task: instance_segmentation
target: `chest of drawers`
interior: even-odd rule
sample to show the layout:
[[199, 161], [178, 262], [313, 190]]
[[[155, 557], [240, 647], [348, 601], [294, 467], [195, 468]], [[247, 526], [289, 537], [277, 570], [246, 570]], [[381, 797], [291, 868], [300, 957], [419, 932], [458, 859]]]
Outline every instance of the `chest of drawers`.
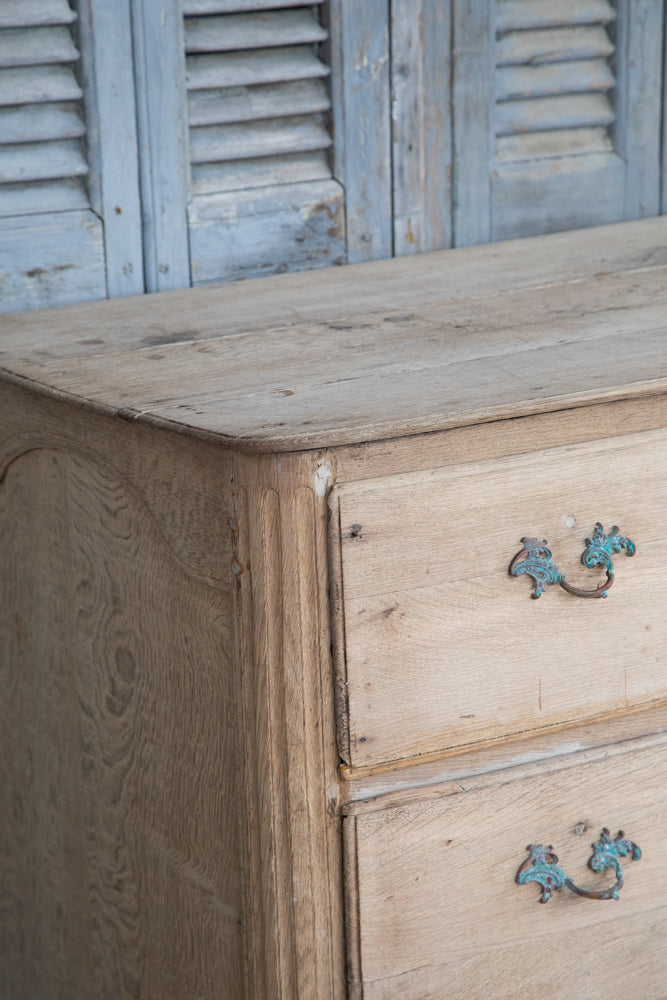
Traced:
[[[5, 1000], [51, 997], [159, 1000], [568, 1000], [583, 997], [664, 999], [667, 979], [667, 221], [652, 221], [303, 275], [5, 317], [0, 342], [0, 492], [3, 902], [0, 995]], [[588, 569], [579, 560], [590, 537], [607, 548]], [[603, 874], [585, 869], [594, 841], [607, 859]], [[511, 576], [507, 569], [517, 554], [532, 572]], [[583, 898], [618, 885], [620, 900]], [[607, 598], [580, 599], [572, 591], [606, 590]]]

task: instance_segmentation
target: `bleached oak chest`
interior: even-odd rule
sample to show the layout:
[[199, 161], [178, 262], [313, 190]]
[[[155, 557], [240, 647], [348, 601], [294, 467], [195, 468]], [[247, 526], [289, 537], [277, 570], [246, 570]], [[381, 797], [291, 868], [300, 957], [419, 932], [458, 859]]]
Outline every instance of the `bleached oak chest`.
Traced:
[[[667, 971], [667, 221], [654, 221], [261, 281], [5, 317], [0, 338], [0, 494], [3, 910], [0, 989], [2, 1000], [137, 998], [144, 1000], [547, 1000], [584, 997], [663, 999]], [[592, 536], [597, 554], [588, 569], [579, 560]], [[590, 857], [603, 859], [601, 874], [585, 868]]]

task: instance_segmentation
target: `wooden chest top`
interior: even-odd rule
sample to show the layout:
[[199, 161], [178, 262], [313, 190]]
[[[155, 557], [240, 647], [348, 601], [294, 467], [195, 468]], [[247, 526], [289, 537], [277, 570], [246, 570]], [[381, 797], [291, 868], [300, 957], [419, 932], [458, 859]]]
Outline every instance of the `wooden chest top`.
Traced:
[[28, 379], [83, 405], [223, 441], [229, 446], [254, 451], [292, 451], [398, 437], [492, 420], [662, 392], [667, 388], [667, 218], [320, 271], [1, 317], [0, 368], [9, 378]]

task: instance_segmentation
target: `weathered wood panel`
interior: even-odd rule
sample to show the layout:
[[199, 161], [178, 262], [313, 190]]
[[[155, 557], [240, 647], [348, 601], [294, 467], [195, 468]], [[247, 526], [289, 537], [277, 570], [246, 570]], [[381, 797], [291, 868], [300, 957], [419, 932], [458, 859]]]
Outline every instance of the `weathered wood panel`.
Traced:
[[578, 154], [560, 157], [541, 156], [512, 163], [498, 162], [491, 184], [493, 221], [493, 238], [499, 240], [515, 238], [530, 232], [555, 232], [575, 229], [581, 226], [605, 225], [621, 221], [627, 217], [624, 208], [624, 192], [627, 169], [626, 163], [616, 152], [592, 153], [588, 151], [582, 155]]
[[451, 129], [449, 120], [451, 69], [451, 31], [449, 6], [436, 0], [399, 0], [391, 5], [391, 50], [392, 146], [394, 255], [400, 256], [426, 251], [443, 249], [451, 245]]
[[[340, 527], [345, 633], [345, 682], [349, 712], [349, 763], [364, 765], [611, 713], [667, 697], [663, 657], [667, 638], [659, 566], [667, 554], [661, 539], [667, 532], [667, 431], [663, 430], [490, 462], [338, 487], [334, 511]], [[546, 538], [555, 563], [573, 585], [591, 591], [604, 577], [604, 571], [582, 568], [580, 558], [597, 520], [608, 530], [615, 524], [637, 544], [637, 557], [613, 556], [617, 579], [606, 600], [580, 600], [553, 586], [535, 602], [528, 580], [509, 578], [508, 565], [526, 537]], [[596, 669], [581, 668], [594, 657]]]
[[334, 91], [333, 110], [335, 161], [334, 175], [342, 182], [346, 196], [347, 246], [349, 262], [368, 261], [391, 256], [393, 251], [391, 150], [389, 2], [385, 0], [330, 0], [331, 42], [331, 60]]
[[[489, 420], [659, 392], [667, 379], [664, 345], [667, 292], [663, 267], [641, 273], [599, 275], [587, 280], [428, 305], [415, 313], [387, 312], [392, 276], [420, 258], [401, 258], [375, 287], [384, 311], [346, 316], [346, 270], [340, 273], [341, 320], [322, 324], [296, 323], [289, 306], [304, 300], [286, 296], [288, 323], [276, 329], [263, 325], [239, 336], [218, 336], [223, 313], [212, 314], [213, 337], [199, 339], [194, 313], [185, 311], [172, 337], [145, 332], [146, 341], [129, 338], [129, 349], [113, 351], [113, 339], [97, 355], [75, 348], [76, 359], [66, 363], [29, 355], [17, 367], [32, 378], [100, 405], [130, 410], [151, 421], [167, 421], [221, 436], [236, 446], [266, 449], [322, 446], [445, 428]], [[322, 290], [314, 276], [296, 290], [311, 286], [322, 302]], [[466, 256], [476, 281], [478, 255]], [[532, 247], [525, 244], [522, 256], [527, 262]], [[416, 286], [412, 284], [411, 303], [415, 302]]]
[[33, 102], [77, 100], [83, 93], [70, 66], [64, 65], [47, 65], [23, 68], [0, 69], [0, 105], [15, 105]]
[[328, 180], [197, 197], [189, 207], [191, 261], [193, 284], [201, 284], [222, 279], [239, 279], [296, 270], [319, 268], [345, 262], [345, 214], [343, 193], [338, 183]]
[[309, 6], [326, 3], [326, 0], [183, 0], [183, 11], [186, 15], [234, 13], [241, 11], [250, 11], [290, 7]]
[[[46, 2], [7, 6], [0, 28], [0, 46], [8, 51], [0, 83], [3, 105], [0, 138], [0, 214], [12, 220], [11, 236], [0, 252], [13, 255], [7, 269], [14, 274], [3, 290], [3, 309], [25, 309], [101, 297], [137, 294], [144, 288], [136, 142], [134, 91], [129, 5], [87, 0], [81, 7], [76, 33], [81, 59], [70, 24], [77, 16], [67, 3]], [[53, 235], [59, 227], [58, 246], [62, 259], [49, 268], [44, 263], [54, 251]], [[102, 241], [102, 267], [97, 246], [91, 247], [90, 233], [95, 231]], [[25, 282], [26, 276], [40, 278], [39, 283]], [[92, 212], [71, 211], [91, 206]], [[25, 27], [7, 28], [16, 21]], [[98, 280], [91, 282], [91, 270]]]
[[[37, 995], [78, 997], [196, 996], [236, 1000], [252, 996], [290, 1000], [344, 1000], [342, 873], [327, 597], [326, 494], [332, 471], [321, 456], [291, 457], [280, 464], [237, 456], [233, 466], [219, 448], [47, 399], [4, 382], [0, 396], [0, 554], [3, 588], [0, 617], [1, 664], [12, 698], [2, 705], [3, 779], [24, 812], [3, 811], [8, 854], [0, 981], [3, 1000], [31, 1000]], [[50, 805], [32, 801], [55, 773], [61, 792]], [[35, 743], [34, 781], [19, 785]], [[17, 532], [13, 523], [40, 492]], [[53, 858], [54, 866], [43, 884], [34, 885]], [[37, 921], [31, 911], [43, 901], [46, 910]], [[230, 507], [229, 483], [235, 482], [235, 508]], [[27, 748], [14, 754], [13, 740]], [[39, 732], [46, 718], [48, 740]]]
[[660, 138], [661, 116], [660, 99], [663, 82], [662, 59], [662, 40], [665, 29], [665, 4], [653, 0], [626, 0], [618, 5], [618, 35], [625, 40], [626, 48], [619, 60], [616, 98], [618, 123], [614, 137], [616, 147], [628, 163], [624, 193], [625, 218], [643, 218], [659, 213], [660, 195]]
[[83, 120], [74, 103], [49, 104], [16, 106], [0, 109], [0, 135], [5, 143], [27, 143], [42, 139], [49, 140], [79, 138], [85, 133], [85, 126]]
[[650, 0], [621, 0], [614, 9], [608, 2], [550, 5], [521, 0], [497, 0], [478, 4], [454, 3], [453, 25], [454, 220], [456, 245], [513, 238], [648, 216], [658, 212], [661, 69], [662, 5]]
[[543, 734], [528, 733], [509, 741], [505, 740], [483, 748], [445, 754], [424, 755], [394, 764], [356, 768], [343, 765], [340, 770], [344, 782], [341, 794], [343, 814], [354, 815], [399, 806], [403, 806], [495, 785], [505, 777], [508, 769], [520, 768], [522, 778], [554, 773], [572, 764], [571, 755], [578, 754], [583, 762], [590, 763], [610, 759], [626, 751], [626, 742], [631, 741], [634, 749], [655, 745], [655, 737], [667, 737], [667, 705], [656, 708], [620, 714], [584, 725], [560, 727]]
[[461, 246], [487, 242], [491, 237], [490, 210], [490, 173], [492, 157], [492, 119], [494, 99], [493, 34], [493, 0], [452, 0], [453, 60], [452, 101], [454, 177], [453, 188], [453, 203], [454, 245]]
[[106, 280], [102, 224], [95, 214], [88, 210], [8, 218], [0, 220], [0, 312], [68, 304], [86, 299], [104, 298], [106, 294]]
[[107, 295], [112, 298], [139, 294], [144, 291], [143, 257], [137, 150], [136, 108], [132, 57], [132, 39], [129, 1], [123, 0], [110, 4], [104, 0], [88, 0], [82, 7], [80, 15], [82, 48], [82, 63], [87, 83], [86, 91], [87, 147], [91, 170], [91, 191], [92, 205], [104, 221], [104, 241], [107, 277]]
[[[354, 869], [349, 871], [351, 896], [357, 901], [360, 930], [355, 985], [362, 1000], [484, 1000], [488, 999], [565, 1000], [582, 995], [613, 1000], [641, 994], [642, 1000], [662, 1000], [667, 972], [667, 912], [664, 895], [667, 867], [665, 846], [667, 757], [663, 735], [642, 751], [631, 751], [591, 765], [575, 753], [558, 774], [523, 777], [521, 767], [497, 775], [497, 786], [356, 817], [347, 839], [355, 842]], [[513, 880], [529, 843], [553, 844], [562, 866], [577, 883], [593, 888], [613, 884], [613, 874], [594, 876], [586, 867], [591, 845], [605, 825], [615, 834], [619, 827], [644, 850], [641, 860], [622, 859], [626, 880], [618, 902], [586, 900], [564, 890], [541, 907], [536, 885], [517, 886]]]
[[[241, 832], [245, 842], [249, 996], [301, 1000], [342, 1000], [344, 993], [342, 887], [340, 818], [337, 812], [336, 754], [326, 596], [326, 507], [324, 497], [330, 468], [310, 459], [298, 472], [300, 479], [307, 471], [310, 484], [295, 488], [260, 466], [240, 466], [234, 478], [247, 484], [235, 488], [235, 571], [242, 709], [244, 824]], [[313, 489], [313, 475], [322, 488]]]
[[[35, 996], [106, 997], [218, 996], [221, 980], [230, 997], [242, 997], [241, 889], [237, 819], [232, 803], [237, 790], [234, 677], [230, 667], [231, 591], [190, 576], [140, 493], [120, 477], [108, 452], [99, 463], [76, 452], [44, 449], [16, 458], [7, 470], [0, 494], [3, 597], [0, 603], [3, 683], [2, 726], [4, 889], [0, 990], [3, 1000], [31, 1000]], [[194, 500], [183, 482], [180, 499], [184, 511]]]
[[[500, 338], [508, 343], [517, 333], [517, 307], [514, 301], [497, 315], [498, 303], [489, 301], [493, 296], [527, 291], [525, 324], [530, 327], [533, 314], [572, 300], [573, 313], [567, 329], [570, 334], [582, 327], [581, 315], [584, 299], [574, 299], [576, 286], [603, 287], [602, 295], [595, 293], [593, 313], [607, 307], [613, 299], [620, 307], [629, 291], [626, 281], [615, 279], [624, 272], [638, 272], [637, 281], [652, 281], [643, 302], [634, 290], [630, 318], [641, 304], [650, 325], [660, 324], [660, 312], [651, 312], [651, 299], [662, 294], [659, 270], [667, 265], [667, 220], [659, 217], [650, 220], [513, 242], [377, 262], [371, 268], [361, 265], [327, 269], [315, 275], [299, 274], [275, 276], [255, 281], [250, 289], [228, 284], [206, 288], [206, 292], [185, 290], [158, 297], [143, 297], [75, 308], [47, 315], [15, 315], [4, 320], [1, 346], [7, 367], [39, 359], [40, 352], [49, 351], [48, 358], [88, 357], [263, 331], [262, 351], [267, 342], [266, 330], [325, 324], [330, 339], [346, 334], [342, 326], [365, 329], [368, 322], [380, 324], [378, 336], [383, 340], [397, 324], [419, 322], [424, 308], [445, 327], [451, 311], [455, 325], [451, 333], [462, 346], [487, 325], [507, 331]], [[96, 331], [96, 343], [90, 344], [91, 328]], [[472, 300], [462, 308], [461, 299]]]
[[33, 26], [25, 28], [2, 28], [0, 35], [0, 67], [4, 68], [59, 63], [75, 62], [79, 55], [70, 30], [67, 25]]
[[189, 179], [188, 172], [185, 64], [182, 12], [177, 4], [166, 5], [160, 0], [147, 0], [140, 4], [131, 4], [139, 150], [139, 161], [146, 290], [152, 292], [184, 287], [190, 285], [190, 266], [188, 250], [187, 209]]
[[36, 142], [9, 144], [0, 148], [0, 183], [29, 182], [35, 180], [55, 179], [87, 175], [89, 168], [80, 143], [75, 140], [65, 139], [61, 141]]

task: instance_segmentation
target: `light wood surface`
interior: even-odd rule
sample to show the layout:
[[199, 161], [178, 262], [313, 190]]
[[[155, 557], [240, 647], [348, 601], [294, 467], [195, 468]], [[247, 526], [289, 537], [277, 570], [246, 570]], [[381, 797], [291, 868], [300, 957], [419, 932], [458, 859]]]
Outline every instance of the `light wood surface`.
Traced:
[[[589, 402], [651, 395], [667, 385], [664, 220], [588, 232], [582, 239], [539, 240], [390, 261], [318, 275], [291, 276], [283, 285], [271, 279], [254, 284], [251, 296], [234, 286], [131, 303], [104, 303], [57, 312], [32, 324], [24, 316], [10, 317], [3, 325], [1, 365], [5, 368], [97, 406], [131, 414], [136, 419], [216, 437], [238, 447], [259, 450], [291, 450], [386, 438], [508, 417], [581, 406]], [[612, 241], [622, 241], [623, 251], [615, 250]]]
[[[237, 649], [241, 703], [240, 727], [243, 737], [243, 780], [245, 804], [242, 830], [248, 923], [247, 927], [248, 997], [316, 999], [344, 995], [341, 845], [336, 774], [337, 762], [327, 616], [325, 542], [326, 522], [325, 489], [315, 490], [294, 474], [291, 489], [280, 488], [281, 477], [274, 469], [253, 466], [235, 471], [233, 524], [235, 549], [233, 565], [238, 626]], [[317, 475], [317, 466], [309, 467], [310, 476]]]
[[[5, 695], [0, 711], [4, 904], [0, 924], [1, 1000], [197, 997], [201, 1000], [488, 1000], [632, 996], [661, 1000], [665, 979], [665, 632], [666, 220], [229, 286], [5, 318], [0, 331], [0, 657]], [[581, 877], [590, 842], [603, 824], [621, 826], [645, 848], [617, 904], [557, 897], [545, 908], [512, 881], [528, 840], [551, 842]], [[618, 525], [638, 544], [635, 558], [616, 557], [616, 582], [606, 601], [584, 602], [553, 589], [531, 602], [529, 581], [506, 575], [524, 533], [548, 537], [557, 563], [574, 580], [599, 578], [577, 566], [584, 540], [597, 520]]]
[[[96, 459], [47, 447], [28, 451], [9, 465], [2, 486], [2, 599], [0, 603], [3, 686], [2, 713], [2, 782], [3, 906], [0, 989], [3, 1000], [51, 996], [128, 998], [179, 995], [216, 997], [223, 977], [233, 997], [242, 994], [240, 841], [236, 815], [230, 804], [238, 798], [237, 731], [233, 723], [236, 698], [230, 664], [233, 595], [229, 586], [215, 586], [190, 574], [143, 494], [119, 475], [110, 453]], [[187, 515], [187, 496], [177, 496]]]
[[0, 996], [5, 1000], [27, 1000], [60, 992], [70, 998], [195, 996], [240, 999], [341, 1000], [344, 995], [342, 888], [336, 752], [326, 594], [326, 495], [332, 470], [320, 455], [274, 462], [230, 456], [215, 446], [99, 415], [3, 383], [0, 398], [1, 656], [5, 697], [2, 704], [3, 886], [7, 886], [0, 930]]
[[[354, 905], [358, 923], [357, 954], [350, 964], [359, 977], [351, 994], [367, 1000], [488, 1000], [594, 997], [616, 1000], [630, 996], [662, 1000], [667, 972], [667, 910], [663, 902], [667, 875], [665, 783], [667, 775], [667, 746], [663, 735], [649, 748], [552, 774], [521, 778], [517, 768], [509, 781], [501, 774], [495, 787], [347, 819], [346, 843], [353, 842], [354, 870], [350, 870], [350, 905]], [[517, 886], [513, 880], [528, 843], [552, 844], [562, 866], [577, 883], [593, 889], [613, 884], [613, 876], [596, 876], [585, 867], [592, 843], [607, 825], [615, 836], [619, 827], [644, 850], [640, 861], [623, 860], [625, 883], [618, 902], [583, 899], [565, 890], [541, 906], [536, 885]]]
[[610, 718], [600, 719], [585, 725], [564, 725], [543, 734], [528, 732], [500, 740], [490, 746], [457, 748], [447, 753], [426, 754], [392, 763], [355, 767], [343, 764], [339, 769], [341, 780], [341, 808], [344, 814], [349, 815], [436, 798], [496, 783], [498, 771], [507, 773], [510, 768], [520, 768], [521, 775], [546, 774], [572, 765], [573, 755], [579, 755], [580, 762], [607, 759], [616, 752], [624, 752], [631, 740], [634, 747], [642, 748], [641, 741], [667, 732], [667, 705], [649, 710], [622, 711]]
[[[362, 765], [593, 716], [667, 697], [663, 657], [667, 635], [664, 574], [667, 496], [667, 432], [661, 430], [493, 461], [335, 487], [333, 501], [340, 537], [345, 637], [345, 677], [349, 715], [349, 749], [342, 748], [350, 764]], [[529, 580], [510, 578], [507, 567], [527, 536], [547, 539], [555, 562], [573, 585], [592, 590], [605, 573], [581, 567], [580, 556], [597, 520], [608, 530], [616, 524], [637, 543], [637, 556], [615, 555], [616, 580], [606, 599], [582, 600], [550, 586], [539, 600], [532, 600]]]

